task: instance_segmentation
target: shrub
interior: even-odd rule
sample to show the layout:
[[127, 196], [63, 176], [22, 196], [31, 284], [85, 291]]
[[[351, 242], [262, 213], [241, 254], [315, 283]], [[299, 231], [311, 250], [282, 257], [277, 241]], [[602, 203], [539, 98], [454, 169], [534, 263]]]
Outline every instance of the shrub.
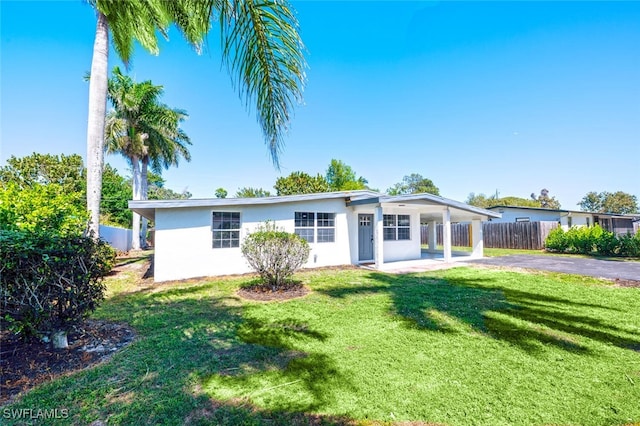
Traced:
[[631, 257], [640, 257], [640, 230], [635, 235], [628, 233], [624, 235], [618, 237], [618, 253], [620, 256]]
[[598, 254], [605, 256], [612, 256], [617, 254], [619, 250], [619, 241], [614, 233], [602, 229], [602, 234], [595, 240], [595, 244]]
[[26, 231], [0, 231], [0, 250], [3, 254], [0, 258], [0, 302], [3, 314], [2, 320], [8, 322], [11, 330], [24, 336], [41, 336], [68, 330], [69, 326], [80, 321], [96, 308], [104, 296], [104, 285], [101, 278], [113, 268], [115, 260], [115, 251], [105, 241], [96, 241], [89, 237], [77, 236], [66, 236], [50, 233], [37, 233]]
[[249, 264], [274, 291], [285, 284], [292, 274], [307, 261], [310, 251], [308, 244], [305, 240], [296, 235], [277, 228], [273, 222], [268, 222], [260, 226], [246, 238], [242, 245], [241, 250]]
[[554, 252], [565, 252], [568, 250], [569, 244], [566, 233], [564, 231], [561, 227], [557, 227], [550, 232], [545, 241], [545, 246], [546, 250]]
[[34, 232], [45, 232], [63, 235], [80, 235], [86, 230], [88, 215], [83, 203], [82, 193], [66, 192], [63, 186], [56, 184], [35, 184], [21, 189], [15, 182], [0, 186], [0, 230]]
[[587, 227], [573, 227], [568, 230], [566, 234], [568, 242], [568, 250], [575, 253], [586, 254], [590, 254], [594, 249], [599, 227], [595, 225], [593, 228]]

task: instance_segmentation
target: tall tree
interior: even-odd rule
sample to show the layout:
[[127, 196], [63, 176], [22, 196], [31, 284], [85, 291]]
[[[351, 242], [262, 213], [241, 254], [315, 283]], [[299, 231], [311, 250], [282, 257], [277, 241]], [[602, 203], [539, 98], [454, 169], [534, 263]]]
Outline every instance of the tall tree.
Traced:
[[209, 0], [196, 1], [190, 0], [130, 0], [126, 1], [88, 0], [95, 7], [97, 18], [89, 91], [89, 106], [87, 136], [87, 160], [88, 174], [87, 205], [91, 215], [91, 227], [95, 236], [99, 235], [99, 212], [102, 178], [105, 119], [106, 115], [109, 31], [111, 31], [116, 50], [126, 65], [131, 57], [135, 39], [152, 54], [158, 54], [157, 33], [166, 36], [169, 25], [175, 23], [186, 39], [197, 51], [214, 18], [219, 19], [223, 51], [223, 59], [233, 77], [233, 81], [246, 105], [255, 101], [258, 119], [275, 166], [279, 166], [278, 157], [294, 104], [301, 101], [306, 76], [304, 70], [306, 66], [303, 53], [304, 48], [298, 32], [298, 23], [286, 0], [277, 1], [231, 0], [227, 1]]
[[314, 177], [304, 172], [296, 171], [285, 177], [278, 178], [274, 186], [278, 196], [327, 192], [329, 191], [329, 185], [324, 176], [318, 174]]
[[534, 193], [531, 194], [531, 199], [539, 203], [539, 207], [551, 209], [558, 209], [561, 207], [560, 202], [553, 197], [549, 197], [549, 189], [543, 188], [538, 196]]
[[332, 159], [326, 173], [326, 180], [329, 186], [330, 191], [358, 190], [362, 189], [366, 189], [366, 185], [368, 182], [364, 177], [357, 177], [355, 172], [351, 167], [340, 160]]
[[430, 179], [425, 178], [421, 175], [413, 172], [412, 174], [405, 176], [401, 182], [397, 183], [391, 188], [387, 189], [387, 193], [390, 195], [400, 195], [422, 193], [428, 193], [436, 195], [439, 195], [439, 190]]
[[[138, 84], [128, 76], [122, 74], [118, 67], [115, 67], [108, 88], [108, 97], [114, 109], [107, 115], [105, 134], [107, 152], [122, 154], [129, 162], [132, 168], [132, 187], [134, 200], [143, 200], [147, 198], [147, 169], [149, 165], [158, 173], [163, 168], [178, 164], [180, 156], [191, 159], [186, 145], [190, 144], [189, 138], [179, 127], [186, 116], [186, 112], [168, 107], [159, 100], [163, 93], [162, 86], [153, 85], [150, 80]], [[141, 233], [141, 216], [134, 212], [132, 221], [133, 234], [132, 249], [138, 249], [146, 243], [146, 229]]]
[[620, 191], [613, 193], [605, 191], [598, 193], [591, 191], [586, 194], [578, 205], [584, 211], [604, 213], [631, 214], [639, 212], [637, 196]]
[[236, 192], [235, 197], [240, 198], [256, 198], [267, 197], [271, 196], [271, 193], [261, 188], [243, 187]]

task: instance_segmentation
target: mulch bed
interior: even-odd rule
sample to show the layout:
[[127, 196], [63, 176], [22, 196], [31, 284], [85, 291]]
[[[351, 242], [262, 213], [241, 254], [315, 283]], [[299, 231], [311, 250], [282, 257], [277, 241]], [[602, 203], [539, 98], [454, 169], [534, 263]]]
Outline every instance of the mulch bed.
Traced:
[[115, 352], [132, 342], [135, 337], [135, 333], [128, 325], [92, 320], [88, 320], [68, 334], [69, 347], [65, 349], [54, 349], [51, 344], [35, 338], [27, 340], [18, 339], [13, 333], [6, 330], [0, 331], [0, 406], [10, 402], [20, 393], [44, 382], [48, 382], [57, 377], [84, 369], [106, 360]]
[[244, 287], [243, 287], [236, 292], [241, 298], [258, 301], [280, 301], [303, 297], [310, 293], [309, 289], [299, 282], [291, 282], [279, 287], [274, 291], [269, 285], [263, 284], [256, 284]]

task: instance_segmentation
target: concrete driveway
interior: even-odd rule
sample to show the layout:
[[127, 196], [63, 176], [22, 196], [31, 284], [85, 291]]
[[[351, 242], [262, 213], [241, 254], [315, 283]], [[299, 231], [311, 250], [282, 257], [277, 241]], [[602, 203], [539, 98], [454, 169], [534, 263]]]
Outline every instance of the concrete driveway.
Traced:
[[467, 261], [469, 263], [509, 267], [525, 268], [548, 271], [591, 276], [601, 278], [631, 280], [640, 280], [640, 262], [630, 262], [573, 257], [557, 256], [531, 255], [507, 255], [509, 256], [491, 257]]

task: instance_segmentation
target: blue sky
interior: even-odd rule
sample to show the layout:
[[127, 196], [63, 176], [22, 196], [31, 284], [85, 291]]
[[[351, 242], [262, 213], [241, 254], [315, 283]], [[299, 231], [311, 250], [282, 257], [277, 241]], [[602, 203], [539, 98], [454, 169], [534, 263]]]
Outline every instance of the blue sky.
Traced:
[[[187, 188], [196, 198], [214, 197], [215, 188], [224, 187], [232, 194], [241, 186], [261, 187], [270, 191], [277, 178], [292, 172], [324, 173], [332, 157], [346, 162], [373, 187], [385, 190], [412, 172], [432, 179], [445, 197], [463, 201], [471, 192], [526, 197], [544, 187], [567, 208], [572, 209], [588, 191], [624, 191], [640, 197], [640, 2], [583, 2], [425, 1], [403, 2], [367, 1], [294, 1], [308, 53], [308, 81], [303, 104], [297, 108], [281, 159], [281, 171], [274, 170], [253, 111], [244, 108], [220, 60], [218, 33], [210, 33], [206, 52], [198, 57], [175, 30], [170, 33], [170, 42], [162, 42], [159, 57], [137, 50], [129, 72], [137, 81], [150, 80], [165, 87], [164, 103], [187, 110], [191, 118], [182, 126], [192, 139], [192, 161], [163, 172], [168, 187], [180, 191]], [[0, 1], [1, 26], [0, 65], [0, 165], [12, 155], [23, 156], [39, 152], [85, 155], [88, 84], [82, 80], [90, 65], [96, 19], [92, 9], [81, 1]], [[126, 174], [127, 164], [117, 156], [107, 156], [107, 161]], [[112, 51], [109, 65], [122, 65]]]

